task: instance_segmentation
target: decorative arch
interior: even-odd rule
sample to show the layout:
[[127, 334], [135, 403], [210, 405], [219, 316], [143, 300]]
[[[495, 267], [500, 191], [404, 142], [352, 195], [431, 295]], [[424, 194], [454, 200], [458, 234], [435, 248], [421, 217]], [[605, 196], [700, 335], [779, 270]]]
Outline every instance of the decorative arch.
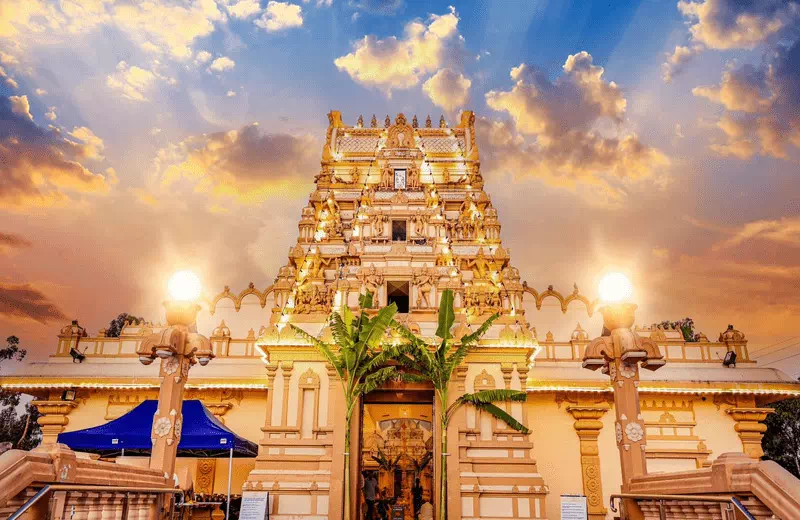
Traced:
[[254, 283], [250, 282], [249, 286], [238, 294], [232, 293], [229, 286], [225, 286], [223, 291], [210, 300], [208, 302], [209, 313], [213, 316], [216, 310], [217, 304], [224, 299], [228, 299], [232, 301], [236, 312], [240, 311], [243, 298], [249, 295], [255, 295], [259, 299], [259, 303], [262, 309], [266, 306], [267, 298], [274, 290], [274, 285], [268, 286], [263, 292], [256, 289]]
[[543, 302], [546, 298], [553, 298], [558, 300], [562, 313], [566, 313], [570, 304], [574, 302], [578, 302], [583, 303], [589, 317], [592, 317], [600, 300], [598, 298], [593, 301], [581, 294], [576, 286], [573, 291], [569, 296], [565, 297], [551, 285], [544, 291], [540, 293], [530, 286], [529, 287], [526, 281], [523, 285], [523, 293], [528, 293], [533, 297], [537, 310], [541, 310]]

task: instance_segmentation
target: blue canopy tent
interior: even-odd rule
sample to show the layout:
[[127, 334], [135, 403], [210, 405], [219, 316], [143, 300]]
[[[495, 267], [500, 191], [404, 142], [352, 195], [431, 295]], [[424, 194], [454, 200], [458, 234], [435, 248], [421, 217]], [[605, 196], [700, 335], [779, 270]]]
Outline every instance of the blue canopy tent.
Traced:
[[[59, 434], [58, 441], [76, 451], [95, 453], [105, 457], [113, 457], [121, 455], [136, 456], [149, 456], [152, 448], [151, 435], [153, 420], [158, 404], [156, 400], [146, 400], [126, 414], [101, 426]], [[213, 458], [228, 457], [229, 461], [226, 518], [229, 518], [231, 486], [232, 462], [234, 457], [257, 457], [258, 449], [256, 444], [235, 434], [226, 427], [198, 400], [185, 400], [182, 405], [183, 421], [181, 436], [177, 451], [177, 456], [190, 457]]]
[[[58, 441], [76, 451], [95, 453], [105, 457], [111, 457], [120, 455], [137, 456], [149, 456], [152, 446], [151, 435], [153, 418], [157, 408], [157, 400], [146, 400], [126, 414], [103, 425], [71, 432], [59, 434]], [[225, 426], [198, 400], [187, 400], [182, 403], [183, 421], [181, 438], [178, 447], [178, 456], [210, 458], [228, 457], [232, 449], [233, 457], [257, 457], [258, 445], [235, 434]]]

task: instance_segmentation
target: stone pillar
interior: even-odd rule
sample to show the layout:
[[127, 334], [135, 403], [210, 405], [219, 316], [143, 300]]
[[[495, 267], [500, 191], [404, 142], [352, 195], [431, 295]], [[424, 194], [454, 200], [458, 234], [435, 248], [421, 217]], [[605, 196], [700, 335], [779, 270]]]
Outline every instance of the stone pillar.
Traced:
[[277, 372], [278, 366], [277, 364], [270, 364], [266, 366], [267, 374], [267, 401], [266, 410], [265, 427], [271, 426], [274, 400], [275, 388], [274, 384]]
[[283, 383], [284, 387], [283, 390], [282, 403], [281, 426], [285, 427], [288, 426], [288, 411], [291, 376], [293, 369], [293, 362], [289, 361], [285, 361], [280, 364], [283, 378]]
[[64, 431], [66, 426], [69, 422], [68, 415], [78, 404], [73, 401], [64, 401], [49, 400], [45, 401], [32, 401], [32, 403], [42, 415], [37, 421], [41, 427], [42, 433], [42, 444], [56, 444], [58, 435]]
[[155, 359], [160, 362], [159, 375], [161, 382], [158, 400], [158, 407], [153, 419], [151, 438], [153, 445], [150, 460], [150, 468], [163, 472], [166, 478], [172, 478], [174, 474], [176, 454], [183, 426], [182, 409], [184, 390], [190, 367], [196, 362], [205, 365], [214, 357], [209, 339], [196, 332], [196, 317], [201, 306], [189, 301], [165, 301], [164, 305], [166, 310], [166, 317], [169, 327], [144, 339], [137, 350], [140, 362], [149, 366]]
[[158, 406], [154, 419], [152, 430], [153, 447], [150, 460], [150, 468], [161, 470], [169, 479], [174, 473], [176, 455], [182, 429], [182, 407], [185, 383], [184, 373], [188, 375], [190, 360], [182, 355], [174, 355], [162, 360], [159, 375], [162, 381], [158, 401]]
[[582, 471], [583, 491], [587, 498], [589, 520], [605, 520], [607, 511], [603, 504], [602, 481], [600, 467], [599, 449], [597, 440], [603, 424], [600, 420], [609, 409], [607, 404], [598, 404], [596, 405], [569, 405], [566, 410], [575, 418], [574, 427], [579, 438], [580, 442], [581, 465]]
[[[771, 408], [766, 408], [756, 407], [754, 402], [751, 402], [752, 406], [739, 406], [726, 410], [736, 422], [734, 428], [740, 437], [742, 444], [743, 452], [752, 458], [759, 460], [764, 454], [762, 447], [762, 438], [768, 427], [763, 422], [769, 414], [775, 411]], [[751, 397], [750, 402], [755, 400]]]
[[594, 370], [601, 368], [610, 376], [613, 389], [615, 411], [616, 415], [615, 434], [619, 451], [622, 476], [622, 491], [626, 492], [631, 478], [647, 474], [646, 455], [646, 431], [640, 408], [638, 389], [639, 381], [639, 363], [651, 370], [656, 370], [665, 364], [657, 346], [652, 340], [638, 336], [631, 328], [635, 319], [634, 313], [637, 306], [629, 303], [615, 303], [599, 308], [604, 320], [604, 328], [608, 334], [595, 339], [587, 346], [583, 360], [583, 367]]

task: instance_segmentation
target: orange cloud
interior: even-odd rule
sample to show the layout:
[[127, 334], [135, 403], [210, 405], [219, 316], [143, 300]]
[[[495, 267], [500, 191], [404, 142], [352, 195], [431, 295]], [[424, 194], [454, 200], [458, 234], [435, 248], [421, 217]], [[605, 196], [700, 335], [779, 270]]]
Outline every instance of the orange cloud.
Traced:
[[501, 170], [540, 178], [552, 185], [574, 188], [578, 182], [595, 186], [595, 193], [609, 200], [619, 200], [625, 193], [619, 182], [637, 180], [655, 176], [656, 171], [670, 163], [664, 152], [645, 144], [633, 133], [625, 133], [615, 136], [605, 136], [595, 129], [602, 121], [609, 121], [618, 125], [624, 121], [627, 103], [618, 85], [603, 78], [603, 68], [593, 64], [591, 55], [583, 52], [568, 57], [564, 65], [564, 75], [551, 82], [543, 72], [524, 64], [511, 70], [511, 76], [516, 82], [510, 91], [490, 91], [485, 96], [490, 108], [508, 113], [515, 123], [480, 121], [483, 128], [477, 135], [485, 137], [492, 166]]
[[12, 233], [6, 233], [0, 232], [0, 253], [10, 253], [12, 251], [31, 247], [32, 243], [28, 240], [20, 235]]
[[95, 173], [87, 168], [81, 161], [99, 158], [99, 153], [102, 149], [102, 141], [86, 127], [75, 128], [72, 135], [82, 142], [77, 142], [64, 138], [58, 130], [45, 130], [36, 125], [30, 114], [26, 96], [12, 98], [0, 97], [0, 197], [0, 208], [22, 210], [36, 206], [46, 206], [71, 200], [71, 193], [107, 193], [112, 176]]
[[192, 137], [176, 144], [171, 144], [157, 152], [156, 167], [163, 187], [168, 187], [182, 179], [190, 181], [195, 187], [196, 191], [208, 193], [219, 198], [228, 198], [243, 204], [253, 204], [263, 202], [281, 190], [299, 190], [295, 180], [305, 179], [317, 168], [320, 150], [313, 138], [306, 136], [294, 136], [286, 134], [267, 134], [262, 132], [256, 123], [240, 129]]
[[56, 305], [52, 303], [44, 293], [30, 284], [12, 284], [0, 283], [0, 317], [9, 318], [19, 318], [33, 320], [44, 324], [50, 321], [67, 319], [65, 315]]

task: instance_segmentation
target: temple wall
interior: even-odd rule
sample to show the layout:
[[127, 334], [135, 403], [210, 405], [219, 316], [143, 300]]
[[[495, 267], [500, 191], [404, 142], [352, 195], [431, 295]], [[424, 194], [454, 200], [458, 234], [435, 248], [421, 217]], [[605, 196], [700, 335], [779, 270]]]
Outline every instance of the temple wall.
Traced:
[[526, 404], [529, 420], [528, 426], [532, 431], [530, 438], [533, 443], [533, 455], [537, 462], [538, 470], [550, 491], [546, 498], [548, 518], [558, 519], [560, 509], [560, 494], [582, 494], [582, 484], [579, 440], [573, 427], [574, 420], [567, 412], [563, 403], [560, 408], [555, 401], [553, 394], [530, 394]]

